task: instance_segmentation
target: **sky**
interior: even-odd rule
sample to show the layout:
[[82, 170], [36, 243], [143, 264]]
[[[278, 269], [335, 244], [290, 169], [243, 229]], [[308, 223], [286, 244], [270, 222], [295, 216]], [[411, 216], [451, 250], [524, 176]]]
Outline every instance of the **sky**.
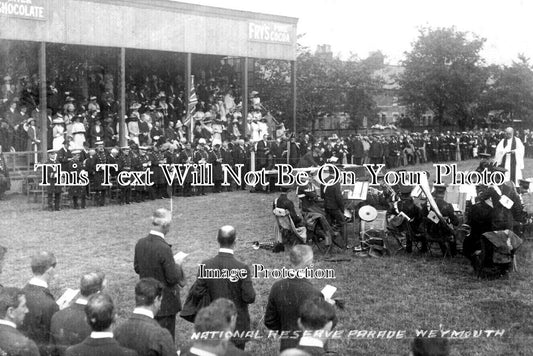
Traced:
[[366, 58], [371, 51], [381, 50], [389, 64], [398, 64], [404, 57], [404, 52], [409, 51], [413, 42], [417, 39], [419, 27], [448, 27], [455, 26], [457, 30], [472, 32], [486, 40], [482, 54], [488, 64], [503, 64], [510, 65], [521, 52], [533, 61], [533, 0], [364, 0], [262, 0], [181, 0], [183, 2], [294, 17], [299, 19], [297, 27], [299, 34], [306, 34], [299, 42], [314, 51], [319, 44], [331, 44], [333, 54], [345, 59], [354, 53], [360, 58]]

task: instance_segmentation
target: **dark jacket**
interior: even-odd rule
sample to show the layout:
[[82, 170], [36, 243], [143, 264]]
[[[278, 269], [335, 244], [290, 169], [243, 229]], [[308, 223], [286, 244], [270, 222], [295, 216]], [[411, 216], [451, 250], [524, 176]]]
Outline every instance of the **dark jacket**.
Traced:
[[298, 163], [298, 167], [301, 168], [315, 167], [318, 166], [313, 156], [313, 151], [311, 150], [301, 157]]
[[50, 292], [48, 288], [28, 284], [22, 289], [26, 297], [27, 305], [29, 311], [26, 315], [21, 330], [26, 336], [33, 340], [37, 344], [42, 355], [49, 353], [50, 331], [52, 317], [59, 309], [52, 294]]
[[80, 343], [90, 335], [91, 329], [86, 320], [85, 306], [80, 304], [75, 303], [70, 306], [54, 314], [51, 321], [51, 342], [55, 355], [63, 356], [68, 347]]
[[324, 200], [324, 208], [331, 210], [339, 210], [344, 211], [344, 202], [343, 197], [341, 192], [340, 183], [336, 183], [336, 184], [328, 186], [322, 186], [322, 196]]
[[288, 210], [293, 221], [295, 225], [299, 225], [301, 223], [302, 219], [297, 213], [295, 209], [294, 204], [289, 198], [288, 200], [287, 194], [283, 193], [275, 200], [273, 204], [273, 208], [279, 208], [283, 209]]
[[234, 302], [237, 309], [237, 313], [236, 330], [242, 331], [246, 331], [250, 330], [250, 317], [248, 309], [248, 305], [255, 302], [256, 294], [252, 282], [250, 268], [244, 263], [239, 261], [230, 253], [220, 252], [217, 256], [203, 262], [205, 269], [226, 269], [230, 270], [235, 269], [246, 269], [247, 273], [246, 278], [237, 280], [236, 282], [232, 282], [228, 279], [204, 279], [198, 278], [198, 282], [199, 286], [206, 286], [211, 300], [214, 301], [219, 298], [226, 298]]
[[35, 343], [31, 340], [25, 336], [18, 330], [10, 326], [4, 325], [0, 325], [0, 351], [4, 352], [10, 356], [39, 356], [39, 351]]
[[[268, 299], [264, 321], [266, 327], [271, 330], [294, 332], [300, 330], [297, 323], [299, 308], [305, 300], [322, 295], [320, 291], [313, 286], [309, 280], [305, 279], [285, 279], [275, 282], [272, 286]], [[280, 346], [280, 351], [297, 346], [299, 338], [282, 338]]]
[[118, 326], [114, 331], [114, 337], [122, 346], [136, 351], [141, 356], [176, 356], [176, 349], [171, 334], [167, 329], [163, 328], [153, 319], [147, 316], [138, 314], [133, 314], [130, 318]]
[[139, 240], [136, 245], [134, 259], [134, 269], [140, 278], [147, 278], [152, 277], [164, 284], [161, 306], [158, 316], [169, 316], [174, 315], [181, 310], [181, 304], [179, 291], [179, 285], [184, 283], [184, 277], [182, 269], [174, 261], [171, 246], [163, 238], [151, 234], [146, 237]]
[[137, 355], [137, 352], [123, 347], [115, 340], [113, 338], [109, 338], [95, 339], [88, 337], [82, 343], [69, 347], [66, 351], [66, 356], [133, 356]]

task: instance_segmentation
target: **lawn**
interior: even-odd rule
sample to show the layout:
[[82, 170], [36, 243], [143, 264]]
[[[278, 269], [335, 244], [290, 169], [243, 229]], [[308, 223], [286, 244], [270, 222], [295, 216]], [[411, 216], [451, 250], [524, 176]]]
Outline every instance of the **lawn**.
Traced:
[[[417, 329], [467, 331], [496, 329], [505, 331], [503, 336], [451, 339], [452, 355], [531, 355], [533, 351], [533, 306], [531, 241], [527, 241], [519, 253], [519, 271], [502, 280], [480, 280], [474, 277], [467, 261], [461, 257], [446, 259], [416, 253], [409, 255], [402, 253], [390, 257], [376, 258], [355, 257], [350, 251], [344, 251], [341, 256], [351, 261], [329, 262], [317, 257], [316, 266], [335, 269], [336, 280], [316, 280], [315, 285], [320, 288], [328, 283], [338, 287], [337, 295], [346, 299], [346, 310], [338, 311], [339, 323], [336, 329], [344, 332], [345, 337], [352, 330], [405, 331], [405, 337], [400, 339], [350, 338], [344, 337], [330, 341], [330, 349], [341, 355], [405, 355]], [[39, 250], [51, 250], [58, 258], [57, 275], [50, 288], [57, 298], [67, 287], [76, 288], [82, 273], [101, 270], [106, 272], [109, 282], [108, 292], [112, 295], [117, 305], [118, 323], [130, 314], [134, 306], [133, 289], [138, 278], [133, 269], [133, 252], [136, 241], [149, 232], [151, 211], [159, 207], [169, 207], [169, 199], [124, 206], [91, 207], [85, 210], [65, 210], [54, 213], [40, 210], [39, 204], [29, 204], [24, 197], [11, 195], [8, 201], [1, 201], [0, 243], [9, 249], [0, 282], [4, 285], [22, 287], [30, 277], [29, 256]], [[194, 279], [198, 263], [217, 253], [216, 232], [218, 227], [227, 224], [234, 225], [238, 232], [237, 257], [249, 264], [260, 263], [273, 268], [288, 264], [286, 254], [252, 249], [252, 242], [268, 240], [273, 237], [273, 222], [270, 205], [275, 195], [255, 194], [242, 191], [187, 198], [174, 198], [173, 226], [168, 238], [175, 252], [181, 250], [190, 254], [185, 263], [188, 285], [182, 293], [182, 301]], [[257, 299], [250, 309], [253, 327], [266, 335], [262, 320], [269, 290], [274, 280], [254, 279], [254, 286], [257, 292]], [[247, 348], [255, 355], [277, 355], [278, 341], [266, 338], [251, 342]], [[179, 346], [187, 344], [193, 326], [178, 317], [176, 340]], [[459, 164], [461, 170], [472, 170], [477, 165], [473, 160]], [[527, 160], [525, 177], [533, 177], [533, 160]], [[429, 165], [417, 168], [434, 171]]]

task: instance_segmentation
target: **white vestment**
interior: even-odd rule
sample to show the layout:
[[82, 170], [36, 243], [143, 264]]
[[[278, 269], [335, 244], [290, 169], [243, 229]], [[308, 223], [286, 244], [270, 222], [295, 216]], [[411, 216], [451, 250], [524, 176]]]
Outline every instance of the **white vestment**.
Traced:
[[[514, 179], [513, 183], [518, 186], [518, 180], [522, 179], [522, 170], [524, 167], [524, 147], [521, 141], [518, 137], [514, 137], [511, 139], [502, 139], [499, 143], [496, 148], [495, 159], [497, 165], [500, 166], [505, 159], [505, 163], [504, 168], [507, 170], [505, 174], [506, 181], [511, 181], [511, 171], [514, 170]], [[516, 164], [513, 168], [512, 165], [513, 158], [512, 160], [513, 153], [511, 153], [513, 143], [513, 139], [515, 142], [514, 155]]]

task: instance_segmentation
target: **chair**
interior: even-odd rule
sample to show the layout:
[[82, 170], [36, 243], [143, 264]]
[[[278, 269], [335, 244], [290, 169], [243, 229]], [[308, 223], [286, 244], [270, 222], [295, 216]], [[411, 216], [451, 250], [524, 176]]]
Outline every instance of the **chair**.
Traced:
[[[305, 227], [297, 228], [294, 223], [292, 219], [288, 210], [280, 208], [274, 208], [273, 213], [276, 222], [275, 227], [276, 241], [284, 244], [288, 243], [293, 245], [299, 242], [304, 244], [307, 243], [307, 231]], [[296, 239], [293, 238], [295, 235]]]

